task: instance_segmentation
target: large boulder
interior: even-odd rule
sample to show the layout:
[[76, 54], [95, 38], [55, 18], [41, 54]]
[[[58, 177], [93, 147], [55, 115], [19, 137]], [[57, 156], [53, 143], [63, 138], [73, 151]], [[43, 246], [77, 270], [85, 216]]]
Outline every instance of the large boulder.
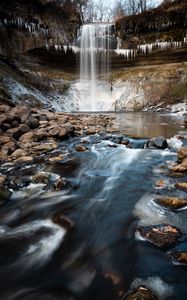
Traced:
[[150, 139], [147, 143], [147, 147], [150, 149], [166, 149], [168, 146], [167, 140], [164, 137], [160, 136], [161, 137], [157, 137]]

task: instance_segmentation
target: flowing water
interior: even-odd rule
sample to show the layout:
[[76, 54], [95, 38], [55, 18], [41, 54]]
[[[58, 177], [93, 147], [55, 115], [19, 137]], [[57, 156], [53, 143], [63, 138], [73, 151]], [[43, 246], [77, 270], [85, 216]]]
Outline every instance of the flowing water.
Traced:
[[109, 59], [110, 56], [109, 53], [115, 39], [113, 36], [113, 24], [101, 24], [97, 23], [95, 24], [86, 24], [82, 26], [80, 40], [80, 82], [79, 86], [81, 102], [79, 110], [84, 111], [98, 111], [97, 101], [99, 85], [97, 81], [99, 75], [105, 75], [106, 80], [109, 80], [109, 68], [110, 64]]
[[[41, 162], [30, 165], [18, 166], [1, 165], [1, 172], [9, 176], [9, 184], [13, 192], [11, 200], [2, 206], [0, 210], [0, 299], [4, 300], [43, 299], [93, 300], [97, 299], [118, 300], [131, 287], [135, 287], [141, 284], [148, 286], [161, 299], [186, 299], [187, 291], [187, 266], [174, 265], [168, 254], [168, 250], [162, 250], [145, 241], [138, 239], [135, 234], [136, 228], [139, 223], [146, 225], [155, 224], [171, 224], [181, 229], [183, 235], [177, 248], [187, 249], [187, 210], [173, 212], [156, 204], [153, 200], [157, 197], [165, 195], [185, 197], [185, 192], [176, 189], [174, 184], [179, 181], [185, 181], [187, 178], [173, 178], [169, 176], [167, 166], [176, 159], [176, 153], [171, 150], [153, 150], [143, 149], [147, 139], [130, 139], [131, 149], [119, 143], [122, 138], [129, 138], [119, 134], [102, 134], [90, 136], [75, 137], [61, 143], [60, 147], [53, 152], [53, 157], [63, 153], [61, 161], [50, 163], [47, 156], [41, 157]], [[31, 184], [31, 176], [40, 171], [51, 173], [50, 185]], [[68, 188], [61, 191], [54, 191], [53, 184], [60, 177], [65, 177], [71, 184]], [[75, 146], [81, 143], [86, 146], [87, 152], [75, 152]], [[73, 227], [64, 225], [63, 217], [71, 219]], [[155, 182], [161, 179], [165, 182], [164, 187], [156, 187]]]

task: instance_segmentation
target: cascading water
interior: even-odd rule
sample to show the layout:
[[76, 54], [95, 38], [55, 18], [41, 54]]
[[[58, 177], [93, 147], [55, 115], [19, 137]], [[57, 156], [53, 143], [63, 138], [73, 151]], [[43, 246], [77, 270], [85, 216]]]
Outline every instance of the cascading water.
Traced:
[[[110, 49], [116, 48], [116, 41], [114, 33], [114, 24], [106, 24], [96, 23], [94, 24], [86, 24], [82, 26], [80, 38], [79, 42], [80, 44], [80, 80], [78, 89], [80, 93], [80, 97], [79, 110], [84, 111], [94, 111], [111, 110], [111, 105], [112, 101], [111, 96], [111, 88], [109, 82], [109, 67]], [[104, 81], [99, 80], [99, 76], [100, 77], [104, 78]]]

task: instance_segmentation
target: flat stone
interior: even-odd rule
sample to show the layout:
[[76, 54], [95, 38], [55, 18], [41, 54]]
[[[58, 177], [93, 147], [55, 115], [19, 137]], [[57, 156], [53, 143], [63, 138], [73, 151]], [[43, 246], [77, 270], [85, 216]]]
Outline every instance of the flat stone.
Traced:
[[32, 163], [33, 161], [33, 157], [29, 156], [23, 156], [19, 158], [14, 161], [16, 163]]
[[12, 153], [12, 157], [15, 159], [19, 159], [18, 158], [27, 156], [26, 150], [25, 152], [23, 149], [18, 149]]
[[166, 198], [156, 199], [155, 202], [165, 207], [169, 207], [171, 209], [179, 209], [184, 207], [187, 206], [187, 200], [178, 198], [176, 197], [164, 197]]
[[152, 243], [156, 246], [160, 248], [163, 248], [171, 246], [177, 243], [178, 242], [178, 238], [181, 236], [181, 232], [177, 228], [170, 225], [157, 225], [155, 226], [138, 226], [137, 231], [141, 236], [147, 240]]
[[141, 286], [137, 288], [133, 291], [127, 294], [123, 299], [126, 300], [154, 300], [158, 299], [156, 297], [150, 290], [143, 286]]

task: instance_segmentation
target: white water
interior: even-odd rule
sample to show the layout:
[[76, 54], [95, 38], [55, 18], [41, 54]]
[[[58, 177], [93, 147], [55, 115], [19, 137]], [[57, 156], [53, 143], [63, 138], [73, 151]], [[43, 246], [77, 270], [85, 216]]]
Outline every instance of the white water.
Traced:
[[[80, 83], [79, 87], [80, 93], [80, 104], [79, 109], [82, 111], [97, 111], [98, 109], [97, 102], [100, 101], [101, 96], [99, 90], [99, 86], [97, 80], [98, 76], [101, 75], [108, 79], [107, 76], [109, 72], [109, 51], [111, 46], [110, 41], [111, 24], [87, 24], [82, 27], [80, 39]], [[84, 88], [86, 85], [86, 93]]]

